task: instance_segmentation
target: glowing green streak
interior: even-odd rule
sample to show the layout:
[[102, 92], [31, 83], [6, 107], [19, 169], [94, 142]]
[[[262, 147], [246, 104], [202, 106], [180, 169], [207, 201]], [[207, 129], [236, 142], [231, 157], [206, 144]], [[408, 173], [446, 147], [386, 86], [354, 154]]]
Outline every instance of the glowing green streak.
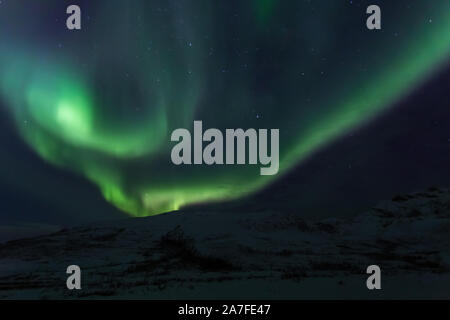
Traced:
[[406, 56], [391, 60], [386, 60], [382, 72], [371, 76], [371, 80], [364, 86], [354, 96], [345, 98], [334, 111], [322, 116], [318, 123], [308, 128], [300, 137], [299, 143], [283, 158], [282, 166], [288, 167], [309, 155], [315, 150], [348, 131], [367, 122], [384, 110], [392, 106], [395, 101], [413, 89], [422, 79], [426, 79], [440, 63], [447, 61], [450, 53], [450, 15], [443, 13], [441, 19], [442, 23], [434, 28], [437, 30], [430, 35], [425, 35], [412, 41], [412, 45], [404, 50]]
[[257, 18], [260, 23], [265, 23], [270, 17], [276, 4], [276, 0], [254, 0], [254, 4]]
[[[23, 138], [41, 157], [53, 164], [80, 172], [99, 187], [105, 199], [124, 211], [135, 216], [144, 216], [178, 209], [187, 204], [237, 198], [258, 190], [321, 147], [343, 134], [369, 121], [415, 87], [450, 55], [450, 9], [448, 4], [439, 11], [432, 31], [424, 32], [414, 39], [409, 39], [401, 57], [385, 59], [377, 72], [371, 73], [361, 84], [357, 81], [348, 85], [355, 91], [347, 94], [339, 92], [327, 98], [326, 105], [315, 106], [325, 111], [304, 126], [286, 144], [280, 140], [281, 156], [280, 174], [272, 177], [262, 177], [258, 175], [259, 167], [254, 170], [242, 167], [230, 166], [212, 174], [197, 175], [195, 171], [176, 169], [168, 163], [170, 158], [169, 128], [185, 126], [190, 126], [195, 118], [203, 91], [208, 91], [208, 79], [198, 57], [207, 50], [194, 42], [192, 49], [188, 47], [178, 56], [149, 58], [131, 73], [137, 74], [140, 89], [152, 89], [138, 105], [148, 111], [139, 116], [138, 122], [114, 117], [117, 108], [134, 103], [133, 94], [115, 96], [114, 88], [103, 94], [113, 96], [106, 104], [94, 94], [95, 83], [91, 82], [89, 72], [83, 72], [71, 61], [41, 61], [38, 56], [17, 53], [14, 49], [1, 49], [1, 56], [6, 63], [1, 63], [0, 76], [0, 90]], [[266, 22], [275, 5], [275, 0], [258, 1], [257, 14], [260, 20]], [[218, 113], [227, 111], [227, 106], [212, 106]], [[159, 46], [171, 46], [164, 37], [160, 37]], [[187, 38], [191, 37], [184, 28], [179, 33]], [[249, 97], [238, 97], [240, 102], [244, 99], [251, 101]], [[191, 76], [179, 71], [193, 71]], [[131, 48], [140, 53], [142, 48]], [[159, 38], [156, 30], [152, 37]], [[294, 102], [292, 108], [298, 107]], [[18, 50], [24, 52], [32, 50]]]
[[[120, 130], [113, 130], [100, 127], [101, 115], [96, 113], [96, 109], [84, 81], [72, 71], [62, 68], [54, 70], [54, 66], [48, 66], [47, 70], [35, 67], [27, 61], [32, 61], [33, 57], [22, 57], [22, 61], [4, 69], [3, 86], [4, 94], [8, 99], [23, 134], [31, 145], [35, 146], [42, 153], [47, 154], [48, 148], [45, 136], [56, 141], [51, 142], [52, 145], [59, 141], [78, 147], [96, 150], [115, 156], [125, 158], [134, 157], [148, 153], [156, 149], [163, 141], [166, 124], [165, 114], [161, 112], [152, 120], [151, 125]], [[18, 88], [22, 89], [27, 74], [30, 70], [34, 71], [32, 80], [26, 85], [24, 97]]]

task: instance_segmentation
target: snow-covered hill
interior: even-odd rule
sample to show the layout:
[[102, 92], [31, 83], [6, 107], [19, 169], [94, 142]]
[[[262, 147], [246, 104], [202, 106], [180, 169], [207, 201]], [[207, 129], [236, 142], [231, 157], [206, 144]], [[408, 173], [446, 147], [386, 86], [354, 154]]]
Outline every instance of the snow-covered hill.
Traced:
[[[318, 221], [303, 220], [300, 212], [275, 212], [271, 211], [216, 213], [205, 210], [200, 212], [174, 212], [147, 218], [138, 218], [73, 228], [34, 238], [11, 241], [0, 245], [0, 298], [150, 298], [154, 299], [221, 298], [402, 298], [450, 298], [450, 190], [432, 188], [424, 192], [408, 195], [397, 196], [352, 219], [330, 219]], [[369, 291], [366, 287], [366, 267], [373, 264], [380, 265], [382, 272], [382, 291]], [[73, 264], [82, 268], [82, 291], [69, 291], [66, 287], [66, 267]]]

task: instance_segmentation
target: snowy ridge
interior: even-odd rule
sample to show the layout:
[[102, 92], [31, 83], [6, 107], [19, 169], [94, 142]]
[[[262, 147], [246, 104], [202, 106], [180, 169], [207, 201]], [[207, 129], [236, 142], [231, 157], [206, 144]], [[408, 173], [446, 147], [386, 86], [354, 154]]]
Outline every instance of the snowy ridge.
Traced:
[[[450, 297], [450, 190], [431, 188], [424, 192], [395, 197], [352, 219], [327, 219], [319, 221], [303, 220], [300, 213], [264, 212], [235, 212], [227, 214], [210, 212], [174, 212], [147, 218], [132, 219], [72, 228], [47, 235], [0, 244], [0, 298], [126, 298], [130, 297], [149, 298], [320, 298], [365, 297], [366, 266], [377, 263], [382, 269], [385, 295], [389, 297]], [[65, 286], [67, 265], [78, 264], [82, 270], [82, 291], [68, 291]]]

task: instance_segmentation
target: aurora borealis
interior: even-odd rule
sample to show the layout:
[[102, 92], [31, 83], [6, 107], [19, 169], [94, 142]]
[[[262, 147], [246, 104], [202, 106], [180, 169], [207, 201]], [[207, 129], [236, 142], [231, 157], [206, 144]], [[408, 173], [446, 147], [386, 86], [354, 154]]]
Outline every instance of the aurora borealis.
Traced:
[[[382, 9], [382, 31], [369, 31], [365, 27], [367, 1], [278, 1], [274, 0], [248, 1], [117, 1], [78, 1], [83, 13], [82, 31], [68, 31], [65, 27], [65, 7], [57, 1], [2, 1], [0, 5], [0, 92], [2, 105], [14, 124], [18, 136], [47, 163], [82, 176], [98, 187], [105, 199], [118, 208], [133, 216], [145, 216], [178, 209], [189, 204], [244, 197], [266, 186], [312, 154], [344, 134], [362, 127], [429, 78], [450, 56], [450, 2], [446, 0], [424, 1], [377, 1]], [[170, 133], [177, 128], [191, 128], [193, 120], [201, 120], [208, 128], [280, 128], [280, 173], [274, 177], [260, 176], [258, 166], [174, 166], [170, 161]]]

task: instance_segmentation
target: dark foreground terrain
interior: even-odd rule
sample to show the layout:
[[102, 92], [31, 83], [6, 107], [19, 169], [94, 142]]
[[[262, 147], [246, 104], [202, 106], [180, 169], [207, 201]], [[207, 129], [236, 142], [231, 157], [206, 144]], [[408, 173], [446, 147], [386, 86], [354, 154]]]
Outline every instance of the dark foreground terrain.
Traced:
[[[205, 211], [199, 212], [175, 212], [153, 217], [125, 220], [73, 228], [34, 238], [10, 241], [0, 245], [0, 298], [38, 298], [42, 299], [65, 298], [145, 298], [160, 299], [215, 298], [282, 298], [286, 299], [317, 298], [450, 298], [450, 190], [431, 188], [425, 192], [397, 196], [352, 219], [331, 219], [315, 221], [301, 219], [301, 213], [267, 211], [218, 213]], [[372, 264], [380, 265], [382, 272], [382, 290], [370, 291], [366, 288], [366, 267]], [[69, 291], [66, 287], [66, 267], [73, 264], [82, 268], [82, 290]]]

